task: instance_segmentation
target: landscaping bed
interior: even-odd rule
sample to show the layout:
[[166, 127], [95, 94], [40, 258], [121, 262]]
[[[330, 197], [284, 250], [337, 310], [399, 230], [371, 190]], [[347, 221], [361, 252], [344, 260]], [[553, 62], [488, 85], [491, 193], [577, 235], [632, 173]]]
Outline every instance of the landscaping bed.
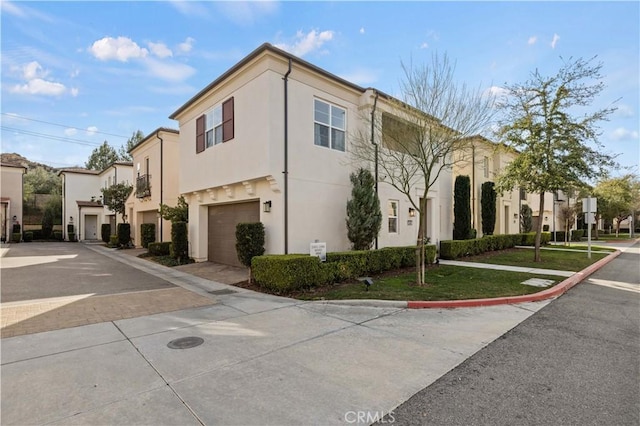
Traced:
[[541, 256], [542, 262], [534, 262], [534, 250], [526, 248], [513, 248], [499, 251], [489, 252], [476, 256], [472, 256], [459, 259], [458, 261], [485, 263], [544, 269], [565, 270], [577, 272], [583, 269], [608, 255], [605, 253], [592, 253], [589, 260], [586, 251], [573, 251], [547, 250], [541, 249]]

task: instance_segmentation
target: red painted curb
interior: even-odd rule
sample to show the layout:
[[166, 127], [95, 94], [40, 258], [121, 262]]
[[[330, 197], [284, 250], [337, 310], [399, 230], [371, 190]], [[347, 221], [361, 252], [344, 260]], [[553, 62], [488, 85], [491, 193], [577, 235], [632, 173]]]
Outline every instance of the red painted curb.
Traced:
[[474, 299], [447, 301], [407, 301], [407, 307], [412, 309], [445, 308], [474, 307], [531, 302], [540, 301], [561, 295], [576, 285], [607, 264], [621, 254], [621, 250], [617, 250], [606, 257], [598, 261], [579, 272], [566, 279], [552, 288], [528, 295], [495, 298], [479, 299]]

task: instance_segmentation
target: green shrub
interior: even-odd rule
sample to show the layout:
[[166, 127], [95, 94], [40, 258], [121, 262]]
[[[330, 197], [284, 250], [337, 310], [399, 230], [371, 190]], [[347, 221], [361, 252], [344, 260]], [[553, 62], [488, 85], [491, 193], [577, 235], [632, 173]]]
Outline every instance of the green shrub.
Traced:
[[110, 238], [108, 245], [113, 248], [119, 246], [119, 240], [117, 235], [111, 235]]
[[582, 237], [583, 238], [585, 232], [583, 229], [579, 229], [577, 230], [573, 230], [571, 234], [571, 240], [574, 241], [581, 241]]
[[53, 213], [50, 209], [46, 208], [44, 212], [42, 219], [42, 230], [44, 238], [49, 238], [52, 236], [53, 226], [54, 226], [53, 221]]
[[123, 247], [128, 246], [131, 240], [130, 229], [130, 224], [128, 223], [121, 223], [117, 225], [117, 232], [118, 242], [119, 246]]
[[76, 242], [76, 234], [74, 232], [70, 232], [69, 234], [68, 232], [68, 240], [71, 242]]
[[143, 223], [140, 228], [141, 232], [141, 244], [143, 248], [148, 248], [149, 243], [155, 242], [156, 236], [156, 224], [152, 223]]
[[153, 242], [148, 244], [148, 253], [153, 256], [165, 256], [169, 255], [171, 251], [170, 246], [171, 248], [171, 242]]
[[33, 232], [29, 231], [25, 231], [23, 234], [23, 241], [26, 242], [32, 242], [33, 240]]
[[[523, 245], [523, 241], [527, 240], [530, 234], [510, 234], [506, 235], [488, 235], [479, 239], [459, 240], [444, 240], [440, 242], [440, 257], [444, 259], [456, 259], [461, 257], [478, 255], [486, 252], [511, 248], [517, 245]], [[535, 240], [535, 233], [533, 233], [533, 237]]]
[[19, 243], [21, 240], [22, 234], [18, 232], [19, 233], [14, 232], [13, 234], [12, 232], [11, 242], [15, 243]]
[[21, 225], [19, 224], [13, 224], [12, 231], [12, 233], [21, 233]]
[[265, 234], [264, 225], [260, 222], [254, 223], [238, 223], [236, 226], [236, 250], [238, 258], [243, 265], [250, 267], [252, 258], [264, 254]]
[[172, 239], [172, 243], [170, 247], [170, 255], [175, 258], [180, 262], [186, 261], [188, 258], [188, 249], [187, 226], [187, 222], [173, 222], [171, 231]]
[[471, 197], [470, 180], [469, 176], [463, 176], [461, 175], [456, 177], [454, 184], [454, 217], [453, 240], [464, 240], [470, 238], [471, 234], [471, 210], [470, 201]]
[[57, 241], [61, 241], [63, 240], [63, 236], [62, 231], [54, 231], [53, 234], [53, 239]]
[[335, 267], [323, 268], [323, 264], [318, 257], [299, 254], [291, 254], [287, 255], [269, 255], [257, 256], [252, 259], [251, 267], [256, 283], [266, 289], [279, 293], [285, 293], [330, 282], [333, 277], [331, 272], [335, 271]]
[[110, 224], [106, 223], [108, 224], [102, 224], [101, 227], [101, 238], [104, 243], [109, 244], [110, 242], [111, 232], [111, 228]]

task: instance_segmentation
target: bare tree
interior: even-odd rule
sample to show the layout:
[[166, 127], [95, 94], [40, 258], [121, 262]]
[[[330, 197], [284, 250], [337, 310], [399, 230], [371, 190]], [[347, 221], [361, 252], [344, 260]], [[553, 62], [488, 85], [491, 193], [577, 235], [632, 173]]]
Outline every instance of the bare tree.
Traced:
[[470, 146], [472, 137], [484, 131], [492, 120], [494, 98], [480, 89], [471, 89], [454, 81], [455, 64], [445, 55], [434, 54], [429, 65], [416, 66], [412, 63], [402, 64], [401, 99], [396, 99], [381, 93], [384, 103], [382, 110], [365, 118], [371, 125], [371, 130], [362, 131], [354, 141], [352, 154], [356, 162], [372, 165], [379, 168], [378, 181], [387, 183], [407, 197], [420, 217], [418, 240], [419, 251], [417, 256], [418, 284], [425, 284], [425, 255], [428, 193], [445, 171], [450, 171], [454, 163], [461, 157], [453, 154], [467, 150]]

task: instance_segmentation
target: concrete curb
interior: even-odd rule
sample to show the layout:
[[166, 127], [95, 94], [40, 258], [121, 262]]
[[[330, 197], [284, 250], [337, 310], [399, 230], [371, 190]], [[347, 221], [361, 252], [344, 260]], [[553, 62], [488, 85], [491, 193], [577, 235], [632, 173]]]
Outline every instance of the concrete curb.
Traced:
[[617, 250], [606, 257], [598, 261], [579, 272], [566, 279], [557, 285], [549, 289], [529, 295], [506, 297], [483, 299], [475, 299], [448, 301], [407, 301], [407, 307], [411, 309], [440, 308], [479, 307], [506, 304], [511, 304], [541, 301], [562, 295], [570, 289], [610, 262], [615, 258], [621, 254], [621, 250]]

